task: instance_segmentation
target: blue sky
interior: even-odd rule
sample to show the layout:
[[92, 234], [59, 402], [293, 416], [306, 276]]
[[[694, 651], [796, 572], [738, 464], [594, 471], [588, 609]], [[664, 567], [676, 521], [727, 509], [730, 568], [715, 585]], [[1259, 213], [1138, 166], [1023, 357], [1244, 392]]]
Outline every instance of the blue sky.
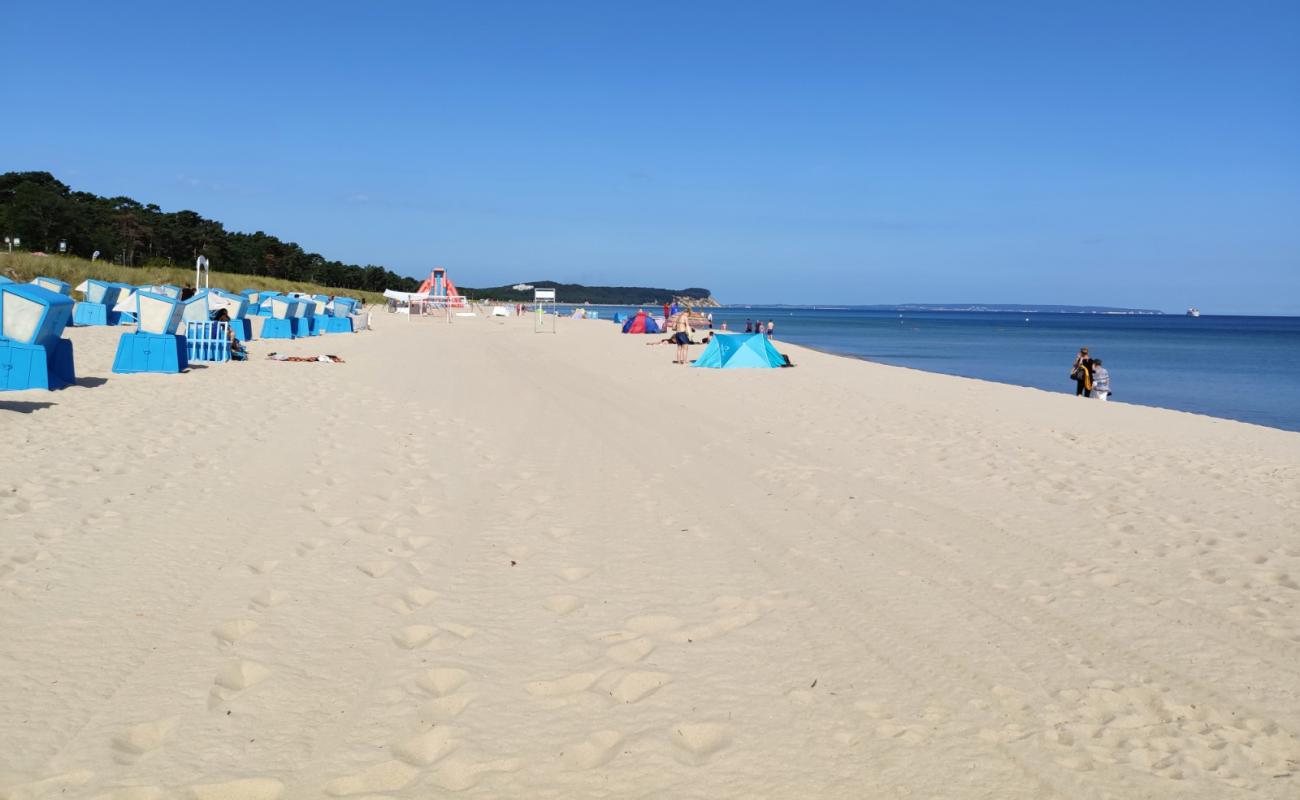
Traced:
[[198, 211], [237, 230], [264, 230], [329, 257], [423, 276], [436, 263], [470, 287], [544, 278], [591, 283], [710, 287], [723, 302], [1068, 302], [1227, 312], [1300, 314], [1300, 2], [1270, 2], [446, 3], [69, 3], [49, 0], [9, 10], [3, 47], [7, 111], [0, 129], [0, 171], [47, 169], [75, 188]]

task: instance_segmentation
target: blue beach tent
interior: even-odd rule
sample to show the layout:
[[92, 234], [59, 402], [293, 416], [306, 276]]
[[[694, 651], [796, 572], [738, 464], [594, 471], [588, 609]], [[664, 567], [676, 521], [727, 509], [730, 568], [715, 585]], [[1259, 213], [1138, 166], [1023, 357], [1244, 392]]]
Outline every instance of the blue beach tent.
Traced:
[[703, 352], [693, 363], [694, 367], [726, 369], [735, 368], [776, 368], [784, 366], [785, 360], [764, 334], [721, 334], [713, 336]]

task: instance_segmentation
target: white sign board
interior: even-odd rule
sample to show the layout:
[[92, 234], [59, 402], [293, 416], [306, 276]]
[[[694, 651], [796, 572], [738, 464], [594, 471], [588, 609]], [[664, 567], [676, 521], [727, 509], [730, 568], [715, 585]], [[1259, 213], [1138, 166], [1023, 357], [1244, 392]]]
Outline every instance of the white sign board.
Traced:
[[555, 302], [556, 297], [556, 290], [552, 288], [546, 289], [539, 288], [534, 290], [534, 302], [545, 301]]

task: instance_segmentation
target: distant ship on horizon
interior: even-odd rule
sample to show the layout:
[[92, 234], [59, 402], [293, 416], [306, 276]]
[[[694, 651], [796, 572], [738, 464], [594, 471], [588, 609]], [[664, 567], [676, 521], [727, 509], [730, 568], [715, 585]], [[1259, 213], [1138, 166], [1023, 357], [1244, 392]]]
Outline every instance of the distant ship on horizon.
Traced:
[[1186, 315], [1190, 317], [1200, 317], [1200, 311], [1198, 308], [1192, 307], [1187, 309]]

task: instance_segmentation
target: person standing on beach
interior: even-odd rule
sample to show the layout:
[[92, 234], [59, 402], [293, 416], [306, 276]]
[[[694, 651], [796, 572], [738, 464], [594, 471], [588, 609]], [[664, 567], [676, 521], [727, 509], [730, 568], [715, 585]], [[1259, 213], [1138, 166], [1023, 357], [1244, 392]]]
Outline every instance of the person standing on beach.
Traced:
[[708, 327], [711, 331], [713, 328], [713, 313], [709, 312], [707, 315]]
[[1082, 347], [1076, 356], [1071, 372], [1071, 378], [1076, 381], [1076, 396], [1090, 397], [1092, 388], [1092, 361], [1087, 347]]
[[677, 346], [676, 358], [674, 363], [681, 364], [686, 364], [688, 360], [688, 347], [690, 340], [689, 310], [685, 313], [678, 314], [674, 323], [674, 330], [673, 339]]
[[746, 321], [745, 333], [749, 334], [753, 332], [753, 327], [752, 320], [747, 318]]
[[1100, 358], [1092, 359], [1092, 397], [1102, 401], [1106, 401], [1111, 393], [1110, 388], [1110, 377], [1108, 371], [1102, 366], [1103, 362]]
[[766, 325], [766, 335], [768, 339], [773, 338], [774, 332], [774, 321], [769, 319]]

